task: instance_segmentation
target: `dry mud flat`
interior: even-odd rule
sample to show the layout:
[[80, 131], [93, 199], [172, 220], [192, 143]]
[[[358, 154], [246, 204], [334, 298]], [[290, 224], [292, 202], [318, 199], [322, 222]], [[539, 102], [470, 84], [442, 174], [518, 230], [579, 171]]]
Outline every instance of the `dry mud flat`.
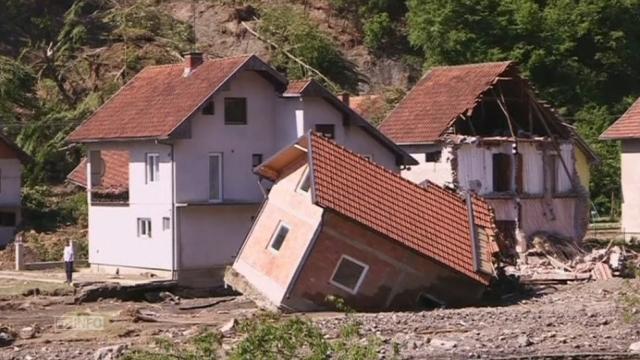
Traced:
[[[402, 359], [466, 359], [470, 358], [549, 359], [619, 359], [640, 358], [629, 351], [630, 344], [640, 341], [640, 327], [622, 316], [624, 309], [633, 313], [633, 309], [618, 300], [631, 286], [630, 282], [617, 278], [611, 280], [559, 286], [543, 289], [536, 295], [512, 305], [493, 307], [439, 310], [427, 312], [383, 313], [355, 314], [366, 336], [376, 336], [382, 339], [384, 346], [380, 353], [380, 358], [389, 358], [394, 346], [398, 348]], [[182, 342], [204, 328], [218, 329], [232, 319], [240, 320], [255, 313], [253, 305], [242, 297], [181, 300], [179, 304], [168, 301], [160, 303], [105, 301], [72, 306], [66, 297], [29, 297], [0, 301], [0, 324], [10, 326], [18, 331], [27, 327], [36, 327], [38, 331], [33, 338], [18, 339], [11, 345], [0, 348], [0, 359], [96, 359], [100, 350], [111, 346], [116, 350], [149, 344], [154, 337], [168, 337]], [[103, 330], [87, 331], [68, 330], [55, 325], [60, 316], [86, 314], [108, 318]], [[343, 314], [329, 313], [308, 314], [331, 338], [345, 319]], [[232, 336], [224, 339], [227, 348], [239, 339]]]

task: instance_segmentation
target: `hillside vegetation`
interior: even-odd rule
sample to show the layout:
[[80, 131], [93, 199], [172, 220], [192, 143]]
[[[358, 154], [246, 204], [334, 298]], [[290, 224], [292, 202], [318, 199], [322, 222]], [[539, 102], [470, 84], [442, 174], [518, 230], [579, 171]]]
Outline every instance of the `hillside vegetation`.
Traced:
[[28, 186], [60, 183], [80, 158], [82, 150], [64, 143], [65, 136], [130, 78], [146, 65], [181, 61], [180, 54], [196, 47], [214, 57], [255, 52], [291, 78], [316, 77], [334, 91], [367, 92], [386, 92], [390, 89], [407, 90], [430, 66], [511, 59], [516, 60], [544, 98], [554, 105], [568, 121], [574, 123], [603, 159], [603, 163], [595, 169], [591, 188], [594, 201], [601, 213], [608, 213], [612, 196], [619, 199], [619, 162], [617, 144], [597, 142], [597, 136], [625, 110], [640, 92], [640, 0], [501, 0], [332, 0], [264, 1], [202, 0], [198, 1], [174, 0], [0, 0], [0, 126], [37, 160], [28, 168], [26, 179]]

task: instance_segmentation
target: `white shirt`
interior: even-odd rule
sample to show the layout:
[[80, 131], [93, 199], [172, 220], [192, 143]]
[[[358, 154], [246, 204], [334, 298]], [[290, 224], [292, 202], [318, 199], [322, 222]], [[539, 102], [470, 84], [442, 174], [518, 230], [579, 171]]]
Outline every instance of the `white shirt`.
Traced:
[[66, 262], [70, 262], [74, 261], [74, 254], [73, 247], [69, 245], [66, 245], [63, 252], [63, 260]]

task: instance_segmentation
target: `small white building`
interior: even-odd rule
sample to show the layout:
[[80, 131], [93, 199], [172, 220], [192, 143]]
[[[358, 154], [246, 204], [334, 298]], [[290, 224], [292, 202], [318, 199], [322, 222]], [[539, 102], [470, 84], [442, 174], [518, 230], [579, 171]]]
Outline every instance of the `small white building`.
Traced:
[[[289, 81], [254, 55], [206, 60], [199, 52], [186, 55], [185, 64], [146, 67], [69, 136], [68, 141], [86, 144], [88, 152], [85, 182], [89, 199], [89, 262], [97, 271], [154, 271], [174, 278], [186, 284], [211, 285], [222, 281], [224, 267], [232, 262], [262, 203], [265, 189], [251, 170], [311, 128], [396, 172], [402, 165], [416, 162], [410, 156], [315, 81]], [[126, 172], [116, 162], [127, 163]]]
[[32, 159], [9, 139], [4, 135], [0, 133], [0, 249], [5, 247], [9, 243], [13, 241], [16, 233], [16, 228], [21, 222], [22, 215], [21, 210], [22, 206], [21, 187], [23, 166]]
[[590, 207], [588, 190], [590, 165], [598, 159], [571, 126], [565, 123], [553, 109], [537, 99], [531, 86], [521, 75], [515, 62], [503, 62], [437, 67], [429, 71], [386, 118], [378, 128], [413, 156], [420, 164], [403, 171], [402, 176], [417, 183], [427, 180], [459, 189], [473, 191], [484, 197], [494, 209], [498, 227], [506, 238], [506, 242], [514, 242], [517, 229], [529, 237], [540, 231], [580, 241], [584, 235], [588, 224]]
[[640, 97], [623, 115], [600, 136], [600, 140], [617, 140], [621, 141], [621, 173], [622, 205], [621, 228], [627, 240], [636, 239], [640, 239], [640, 166], [637, 165], [640, 160]]

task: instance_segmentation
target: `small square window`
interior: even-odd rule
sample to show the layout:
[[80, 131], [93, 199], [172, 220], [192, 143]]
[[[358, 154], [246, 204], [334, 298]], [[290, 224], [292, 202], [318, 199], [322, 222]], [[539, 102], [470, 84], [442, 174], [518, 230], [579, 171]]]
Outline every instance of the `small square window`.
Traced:
[[330, 283], [352, 294], [356, 294], [368, 270], [369, 266], [348, 256], [342, 255], [333, 273]]
[[146, 156], [146, 183], [150, 183], [159, 181], [159, 154], [155, 153], [147, 153]]
[[169, 217], [164, 217], [163, 216], [162, 221], [163, 230], [169, 230], [171, 227], [171, 222]]
[[151, 238], [152, 234], [151, 218], [138, 218], [137, 221], [137, 225], [138, 237], [140, 237]]
[[275, 251], [279, 251], [281, 248], [290, 229], [287, 225], [283, 223], [279, 223], [279, 224], [270, 242], [270, 248]]
[[225, 124], [230, 125], [247, 125], [247, 103], [246, 98], [224, 98], [225, 114]]
[[432, 152], [427, 152], [425, 155], [425, 161], [429, 163], [430, 162], [439, 162], [441, 158], [441, 151], [434, 151]]
[[202, 114], [205, 115], [214, 115], [215, 113], [214, 101], [212, 100], [210, 100], [206, 102], [202, 108]]
[[263, 161], [263, 155], [261, 154], [252, 154], [252, 168], [254, 168], [261, 164]]
[[316, 124], [315, 127], [315, 131], [319, 133], [323, 136], [330, 139], [335, 139], [335, 125], [331, 124]]

